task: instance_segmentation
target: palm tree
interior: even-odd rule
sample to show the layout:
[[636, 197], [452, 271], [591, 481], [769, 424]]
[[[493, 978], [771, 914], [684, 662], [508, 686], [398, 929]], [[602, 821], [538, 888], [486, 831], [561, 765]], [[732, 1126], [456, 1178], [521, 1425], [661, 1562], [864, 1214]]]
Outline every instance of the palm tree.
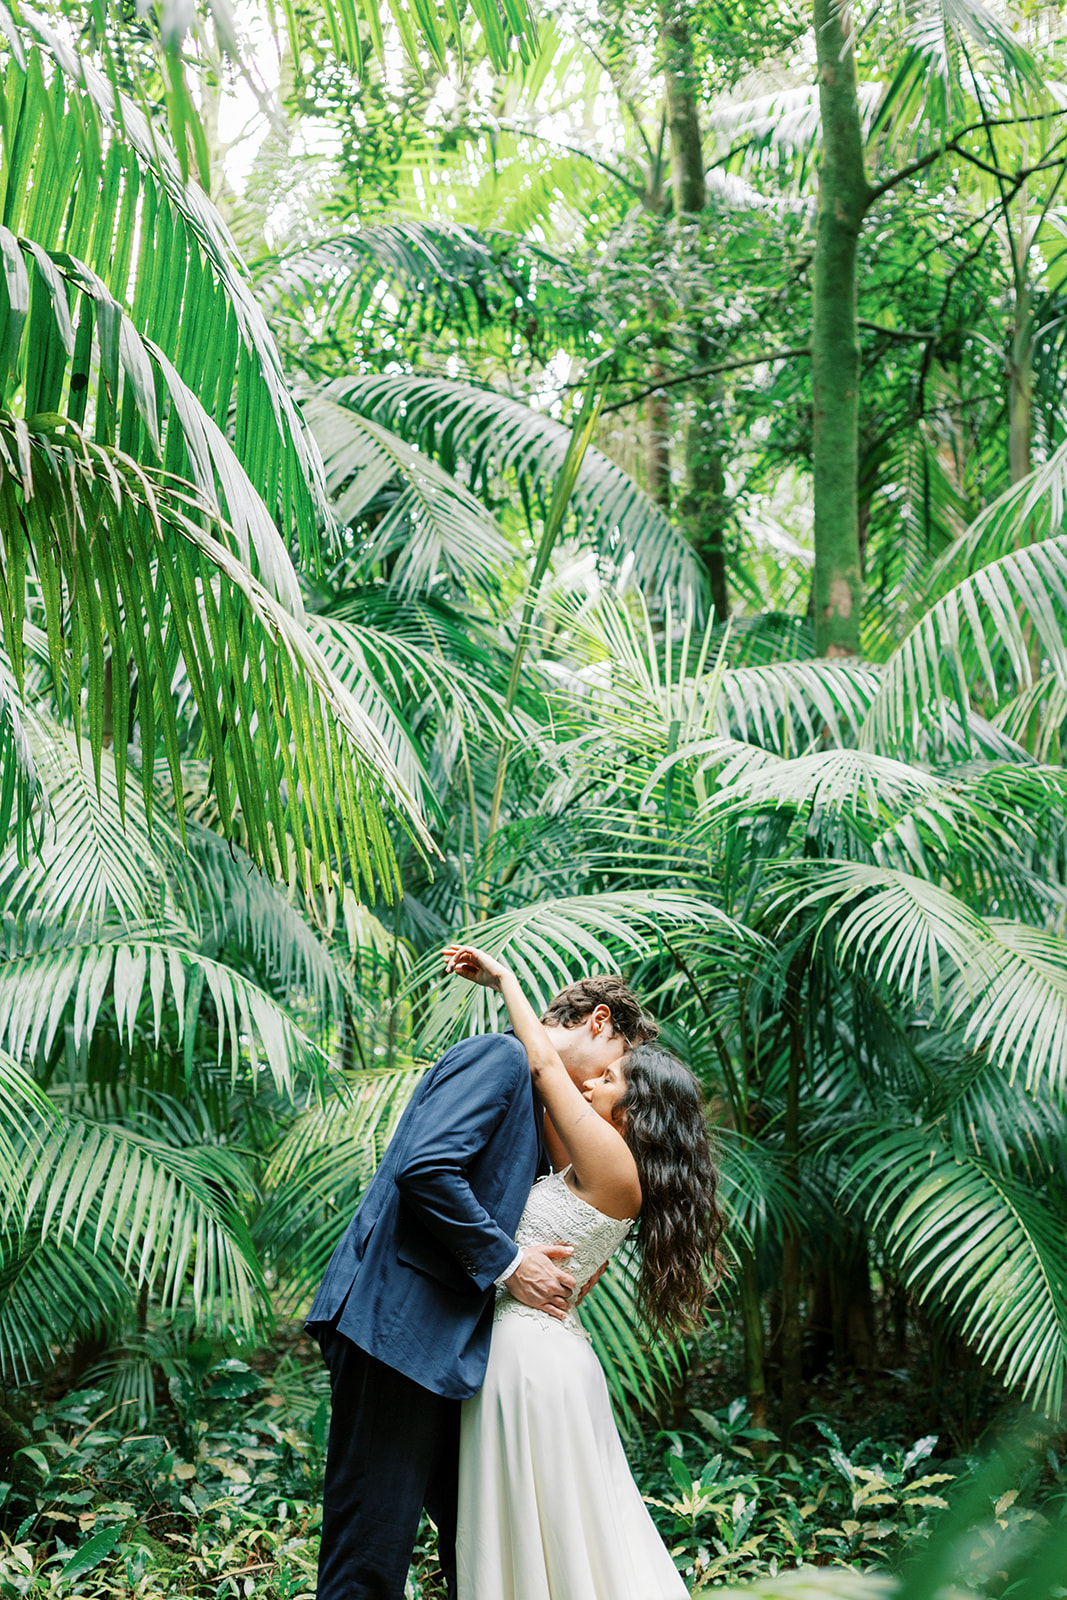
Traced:
[[327, 1078], [329, 1030], [341, 1015], [342, 978], [333, 958], [296, 909], [234, 848], [195, 822], [187, 822], [184, 839], [157, 795], [152, 819], [134, 791], [121, 809], [115, 757], [105, 751], [94, 773], [90, 749], [77, 750], [72, 733], [36, 711], [30, 724], [38, 768], [52, 806], [40, 854], [21, 864], [13, 840], [0, 860], [0, 896], [8, 949], [0, 974], [0, 1037], [7, 1059], [32, 1066], [38, 1092], [31, 1117], [6, 1107], [0, 1307], [0, 1362], [9, 1381], [53, 1364], [52, 1346], [142, 1323], [148, 1306], [171, 1317], [185, 1304], [198, 1322], [248, 1338], [270, 1322], [263, 1269], [248, 1228], [260, 1188], [255, 1159], [280, 1113]]

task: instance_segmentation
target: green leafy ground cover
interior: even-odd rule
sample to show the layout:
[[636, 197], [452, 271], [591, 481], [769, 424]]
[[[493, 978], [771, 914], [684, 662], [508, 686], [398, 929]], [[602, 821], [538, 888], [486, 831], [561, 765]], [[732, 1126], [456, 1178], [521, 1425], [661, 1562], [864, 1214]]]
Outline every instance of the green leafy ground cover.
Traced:
[[[0, 1597], [83, 1596], [90, 1600], [191, 1596], [201, 1600], [291, 1600], [313, 1593], [328, 1407], [326, 1374], [304, 1344], [246, 1362], [203, 1342], [168, 1362], [151, 1417], [131, 1426], [104, 1387], [84, 1388], [39, 1406], [26, 1420], [27, 1442], [9, 1459], [0, 1518]], [[635, 1470], [661, 1531], [694, 1592], [746, 1579], [774, 1580], [799, 1568], [896, 1572], [935, 1529], [947, 1506], [974, 1486], [978, 1456], [939, 1459], [935, 1434], [909, 1443], [849, 1435], [842, 1421], [812, 1420], [804, 1445], [784, 1450], [771, 1432], [752, 1427], [743, 1402], [685, 1412], [678, 1427], [634, 1432], [630, 1447]], [[1048, 1438], [1032, 1445], [1011, 1489], [991, 1485], [963, 1559], [972, 1595], [1007, 1595], [1005, 1541], [1016, 1551], [1066, 1519], [1067, 1455], [1063, 1442]], [[440, 1586], [431, 1527], [426, 1525], [410, 1587], [412, 1600], [439, 1600]]]

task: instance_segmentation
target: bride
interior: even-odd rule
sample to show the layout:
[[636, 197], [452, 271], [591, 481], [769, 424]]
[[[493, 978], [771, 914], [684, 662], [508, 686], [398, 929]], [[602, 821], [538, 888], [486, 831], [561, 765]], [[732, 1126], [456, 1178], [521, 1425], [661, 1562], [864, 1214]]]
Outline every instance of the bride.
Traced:
[[[459, 1481], [458, 1600], [685, 1600], [687, 1591], [649, 1516], [630, 1471], [613, 1420], [605, 1377], [574, 1311], [559, 1319], [526, 1306], [499, 1290], [484, 1386], [462, 1406]], [[640, 1043], [579, 1090], [511, 970], [469, 945], [445, 950], [446, 970], [502, 993], [513, 1029], [526, 1049], [534, 1085], [547, 1111], [546, 1137], [557, 1171], [535, 1184], [516, 1234], [518, 1246], [558, 1241], [574, 1247], [567, 1265], [581, 1291], [635, 1226], [639, 1256], [639, 1304], [651, 1332], [681, 1332], [699, 1319], [709, 1282], [721, 1263], [716, 1248], [724, 1221], [715, 1201], [716, 1180], [697, 1081], [683, 1064], [656, 1044]]]

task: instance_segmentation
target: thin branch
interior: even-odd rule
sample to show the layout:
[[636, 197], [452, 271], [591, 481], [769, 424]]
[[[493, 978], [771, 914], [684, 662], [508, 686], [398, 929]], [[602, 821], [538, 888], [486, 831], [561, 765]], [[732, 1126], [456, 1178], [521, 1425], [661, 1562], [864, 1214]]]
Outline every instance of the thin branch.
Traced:
[[693, 382], [701, 378], [719, 375], [727, 372], [760, 365], [772, 361], [811, 356], [810, 346], [779, 349], [748, 358], [738, 359], [701, 368], [660, 380], [625, 399], [603, 408], [602, 414], [606, 415], [629, 407], [662, 390]]
[[[944, 144], [902, 168], [881, 183], [870, 188], [867, 203], [868, 207], [899, 184], [939, 160], [951, 150], [965, 159], [972, 160], [979, 165], [978, 160], [958, 148], [958, 141], [975, 132], [986, 131], [994, 127], [1011, 126], [1048, 120], [1067, 115], [1067, 106], [1047, 113], [1024, 117], [991, 119], [987, 117], [956, 131]], [[985, 167], [995, 176], [1014, 181], [1015, 174], [1001, 174], [996, 169]]]
[[935, 329], [921, 332], [891, 329], [872, 321], [857, 318], [857, 326], [877, 333], [892, 340], [924, 343], [937, 338], [939, 332]]
[[[597, 156], [582, 146], [556, 136], [547, 135], [511, 119], [501, 119], [494, 124], [497, 129], [511, 133], [514, 137], [526, 137], [567, 152], [588, 162], [606, 173], [636, 197], [647, 210], [649, 197], [643, 189], [625, 176], [622, 171], [611, 163]], [[487, 131], [492, 129], [493, 124], [486, 124]]]

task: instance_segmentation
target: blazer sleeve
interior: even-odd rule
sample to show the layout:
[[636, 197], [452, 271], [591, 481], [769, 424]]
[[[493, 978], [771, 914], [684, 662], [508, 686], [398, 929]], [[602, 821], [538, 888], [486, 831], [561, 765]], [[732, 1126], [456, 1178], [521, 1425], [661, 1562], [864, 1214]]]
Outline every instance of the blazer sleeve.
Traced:
[[480, 1290], [488, 1289], [515, 1257], [517, 1247], [513, 1239], [495, 1222], [473, 1192], [465, 1174], [469, 1163], [482, 1151], [502, 1121], [528, 1074], [525, 1048], [511, 1035], [482, 1036], [455, 1047], [438, 1063], [428, 1087], [414, 1111], [395, 1174], [396, 1187], [419, 1220], [451, 1254]]

